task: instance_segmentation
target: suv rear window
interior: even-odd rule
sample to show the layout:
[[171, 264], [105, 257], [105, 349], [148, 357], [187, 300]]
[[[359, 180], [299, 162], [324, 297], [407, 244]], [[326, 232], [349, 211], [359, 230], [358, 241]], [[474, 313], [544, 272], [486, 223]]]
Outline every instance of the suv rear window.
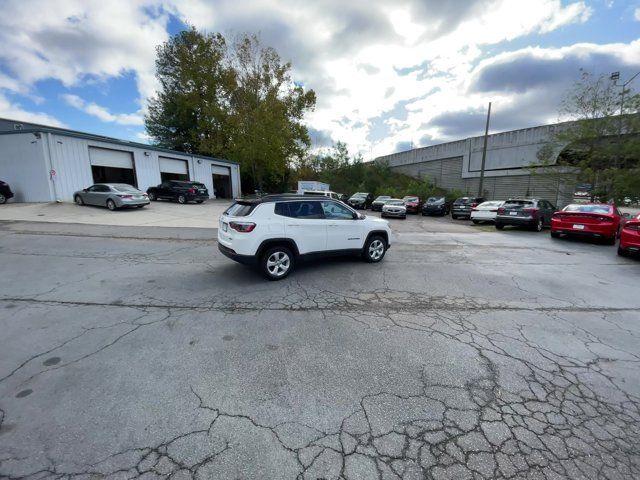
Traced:
[[464, 198], [459, 198], [454, 201], [454, 204], [458, 204], [456, 205], [462, 204], [466, 204], [471, 202], [472, 200], [471, 198], [467, 197], [462, 197]]
[[242, 203], [236, 202], [227, 209], [224, 213], [229, 216], [240, 217], [249, 215], [257, 205], [249, 203]]

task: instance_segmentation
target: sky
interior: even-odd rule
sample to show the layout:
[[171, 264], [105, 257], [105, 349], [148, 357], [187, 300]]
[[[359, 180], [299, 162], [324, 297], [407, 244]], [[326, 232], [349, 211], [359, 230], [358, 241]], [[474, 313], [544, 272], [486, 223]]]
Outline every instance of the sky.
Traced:
[[275, 48], [284, 61], [291, 61], [293, 81], [317, 92], [317, 107], [305, 118], [315, 149], [327, 148], [337, 141], [346, 142], [351, 153], [361, 153], [365, 160], [390, 153], [483, 134], [488, 101], [492, 102], [491, 132], [530, 127], [559, 121], [559, 104], [584, 69], [598, 75], [620, 70], [623, 81], [640, 71], [640, 0], [253, 0], [244, 2], [221, 0], [0, 0], [0, 117], [63, 127], [135, 141], [149, 142], [143, 122], [147, 101], [158, 89], [154, 66], [156, 46], [190, 25], [207, 32], [220, 32], [230, 37], [242, 32], [257, 33], [264, 44]]

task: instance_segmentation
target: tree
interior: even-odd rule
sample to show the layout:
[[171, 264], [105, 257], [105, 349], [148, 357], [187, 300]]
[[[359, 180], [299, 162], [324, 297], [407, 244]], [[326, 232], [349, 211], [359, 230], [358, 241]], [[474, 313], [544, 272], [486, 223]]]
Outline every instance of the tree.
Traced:
[[561, 115], [572, 120], [559, 126], [548, 144], [541, 148], [538, 155], [540, 162], [537, 166], [539, 171], [547, 171], [552, 166], [556, 166], [558, 176], [568, 175], [573, 170], [581, 181], [591, 184], [593, 196], [608, 200], [612, 199], [619, 200], [626, 196], [637, 195], [633, 190], [640, 181], [640, 122], [639, 116], [640, 96], [629, 91], [624, 92], [626, 98], [623, 109], [621, 109], [621, 92], [617, 91], [617, 87], [606, 75], [595, 76], [588, 72], [581, 70], [581, 77], [562, 101], [560, 111]]
[[157, 95], [150, 100], [145, 125], [149, 134], [158, 145], [184, 151], [228, 158], [239, 162], [247, 187], [280, 190], [287, 182], [290, 165], [294, 158], [304, 156], [311, 143], [303, 121], [305, 114], [314, 108], [316, 99], [314, 92], [294, 83], [291, 78], [291, 63], [283, 63], [275, 50], [261, 45], [257, 36], [245, 34], [240, 36], [230, 46], [222, 34], [203, 34], [192, 28], [178, 34], [157, 49], [156, 69], [161, 88]]

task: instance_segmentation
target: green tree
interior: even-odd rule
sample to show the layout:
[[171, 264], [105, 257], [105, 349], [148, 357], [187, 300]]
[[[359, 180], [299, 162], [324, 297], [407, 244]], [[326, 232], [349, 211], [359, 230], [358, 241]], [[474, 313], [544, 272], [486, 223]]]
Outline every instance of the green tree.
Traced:
[[145, 124], [148, 133], [158, 145], [184, 151], [227, 158], [240, 162], [245, 187], [272, 190], [282, 189], [286, 185], [294, 159], [304, 156], [311, 143], [303, 121], [305, 114], [314, 108], [316, 99], [314, 92], [294, 83], [291, 77], [291, 64], [282, 62], [277, 52], [272, 48], [263, 46], [255, 35], [242, 34], [230, 45], [220, 33], [204, 34], [192, 28], [176, 35], [157, 49], [156, 69], [161, 88], [157, 95], [150, 99]]
[[621, 108], [622, 91], [605, 75], [595, 76], [588, 72], [581, 70], [581, 76], [561, 103], [560, 114], [572, 121], [559, 125], [550, 142], [539, 150], [538, 155], [539, 163], [533, 167], [539, 172], [553, 171], [560, 183], [562, 177], [574, 172], [582, 182], [589, 183], [593, 186], [593, 195], [606, 200], [613, 199], [618, 200], [631, 195], [638, 195], [638, 190], [634, 190], [640, 182], [640, 117], [639, 112], [640, 96], [628, 90], [624, 92], [625, 96], [624, 108]]

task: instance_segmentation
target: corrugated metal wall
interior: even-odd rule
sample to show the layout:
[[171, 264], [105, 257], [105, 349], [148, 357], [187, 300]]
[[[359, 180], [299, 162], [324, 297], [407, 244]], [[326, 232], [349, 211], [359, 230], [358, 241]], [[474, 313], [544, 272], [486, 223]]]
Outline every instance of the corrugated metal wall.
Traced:
[[14, 197], [10, 202], [47, 202], [53, 199], [48, 177], [49, 168], [45, 162], [44, 147], [43, 141], [32, 134], [21, 134], [19, 135], [0, 135], [0, 179], [8, 183], [14, 193]]

